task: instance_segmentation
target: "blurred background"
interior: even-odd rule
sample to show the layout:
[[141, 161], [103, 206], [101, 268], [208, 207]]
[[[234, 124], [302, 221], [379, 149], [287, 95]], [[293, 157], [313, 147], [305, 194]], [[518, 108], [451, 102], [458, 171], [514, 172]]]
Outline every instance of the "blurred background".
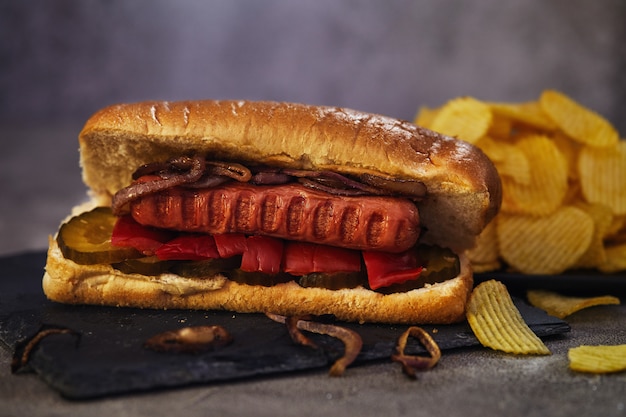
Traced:
[[438, 106], [455, 97], [465, 95], [491, 101], [524, 101], [537, 99], [543, 89], [552, 88], [563, 92], [608, 118], [626, 136], [626, 2], [619, 0], [476, 0], [470, 3], [458, 0], [175, 0], [0, 0], [0, 226], [0, 255], [47, 248], [47, 238], [74, 206], [87, 198], [78, 167], [77, 136], [85, 120], [96, 110], [111, 103], [152, 99], [168, 100], [209, 98], [264, 99], [342, 106], [411, 120], [420, 106]]

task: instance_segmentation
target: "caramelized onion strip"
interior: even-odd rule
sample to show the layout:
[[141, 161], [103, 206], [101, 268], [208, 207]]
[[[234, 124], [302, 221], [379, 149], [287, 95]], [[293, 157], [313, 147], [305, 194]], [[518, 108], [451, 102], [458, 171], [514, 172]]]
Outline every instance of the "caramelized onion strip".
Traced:
[[196, 326], [186, 327], [176, 330], [166, 331], [153, 336], [144, 342], [144, 348], [160, 352], [188, 353], [197, 354], [225, 346], [231, 343], [233, 339], [229, 332], [221, 326], [217, 325], [209, 326]]
[[305, 186], [338, 195], [381, 195], [385, 192], [380, 189], [349, 178], [341, 174], [331, 171], [296, 170], [290, 169], [284, 169], [283, 173], [297, 178]]
[[[415, 326], [411, 326], [399, 337], [396, 349], [397, 353], [393, 354], [391, 358], [393, 361], [401, 363], [404, 373], [412, 378], [416, 378], [416, 371], [421, 370], [427, 370], [435, 366], [438, 362], [441, 356], [441, 352], [439, 347], [432, 337], [422, 328]], [[429, 357], [413, 355], [407, 355], [404, 353], [409, 336], [417, 338], [430, 355]]]
[[[171, 159], [168, 163], [173, 167], [179, 170], [186, 170], [186, 171], [151, 181], [143, 182], [136, 182], [120, 190], [113, 196], [111, 206], [114, 215], [121, 215], [127, 203], [143, 196], [151, 194], [179, 185], [196, 181], [201, 178], [205, 170], [205, 163], [204, 158], [198, 157], [179, 157]], [[149, 170], [141, 168], [142, 171], [148, 172]]]
[[208, 167], [207, 171], [210, 175], [214, 175], [227, 177], [235, 180], [241, 182], [247, 182], [251, 179], [252, 175], [251, 171], [246, 167], [240, 164], [236, 163], [214, 161], [206, 162], [206, 164]]
[[369, 174], [362, 174], [358, 178], [365, 183], [377, 189], [381, 189], [386, 190], [395, 194], [400, 194], [409, 197], [418, 199], [424, 197], [427, 191], [425, 184], [419, 181], [398, 179], [389, 179], [376, 176]]
[[59, 334], [69, 334], [77, 337], [77, 344], [81, 334], [68, 328], [43, 324], [35, 335], [17, 344], [14, 353], [11, 364], [11, 372], [16, 373], [28, 365], [32, 353], [42, 340], [50, 335]]
[[[344, 352], [343, 356], [336, 360], [330, 369], [329, 376], [341, 376], [349, 365], [353, 363], [361, 351], [363, 343], [359, 334], [354, 331], [343, 327], [306, 320], [296, 319], [289, 318], [271, 313], [265, 313], [272, 320], [292, 326], [294, 321], [297, 329], [319, 334], [326, 335], [336, 338], [343, 342], [344, 346]], [[302, 335], [305, 341], [306, 345], [312, 346], [307, 342], [309, 339]], [[297, 335], [298, 340], [293, 340], [298, 344], [300, 339]]]
[[290, 336], [293, 341], [298, 344], [311, 347], [317, 349], [318, 347], [311, 339], [307, 337], [302, 333], [298, 327], [298, 322], [302, 319], [299, 317], [292, 316], [294, 317], [286, 317], [285, 322]]

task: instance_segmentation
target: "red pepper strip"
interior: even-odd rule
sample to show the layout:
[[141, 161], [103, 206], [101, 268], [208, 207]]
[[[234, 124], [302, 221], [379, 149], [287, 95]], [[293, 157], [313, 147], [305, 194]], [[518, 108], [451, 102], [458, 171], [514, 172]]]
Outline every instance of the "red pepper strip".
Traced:
[[210, 235], [182, 235], [167, 242], [160, 246], [155, 252], [156, 256], [161, 260], [200, 260], [220, 258], [214, 237]]
[[281, 271], [281, 267], [283, 248], [283, 240], [264, 236], [252, 236], [247, 239], [246, 249], [243, 253], [242, 257], [241, 270], [248, 272], [261, 272], [271, 274], [276, 274]]
[[367, 270], [369, 286], [373, 290], [394, 284], [403, 283], [410, 280], [418, 279], [423, 269], [420, 264], [415, 250], [411, 249], [404, 252], [398, 253], [391, 253], [371, 251], [363, 251], [363, 257]]
[[316, 272], [358, 272], [361, 268], [361, 257], [359, 251], [329, 246], [303, 242], [297, 242], [289, 241], [285, 243], [284, 259], [283, 263], [285, 272], [298, 276]]
[[174, 237], [176, 233], [171, 231], [143, 226], [135, 221], [129, 214], [118, 218], [112, 232], [111, 240], [111, 244], [115, 246], [126, 247], [132, 247], [138, 250], [147, 256], [151, 256], [161, 245]]
[[247, 247], [246, 238], [245, 234], [233, 233], [228, 233], [224, 234], [218, 234], [213, 236], [217, 247], [217, 251], [218, 251], [221, 258], [228, 258], [237, 255], [243, 254]]

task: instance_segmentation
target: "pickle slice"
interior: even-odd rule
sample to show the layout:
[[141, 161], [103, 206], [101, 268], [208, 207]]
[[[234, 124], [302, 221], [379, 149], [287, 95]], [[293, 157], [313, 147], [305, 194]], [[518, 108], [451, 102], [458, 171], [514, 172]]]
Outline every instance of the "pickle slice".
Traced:
[[160, 260], [155, 256], [150, 256], [136, 259], [127, 259], [121, 262], [112, 264], [112, 267], [124, 273], [129, 274], [134, 273], [149, 276], [155, 276], [169, 271], [169, 269], [172, 265], [172, 261], [164, 261]]
[[199, 278], [211, 276], [231, 270], [238, 267], [240, 263], [240, 257], [225, 258], [217, 259], [210, 259], [199, 261], [179, 261], [161, 260], [154, 256], [133, 259], [129, 259], [111, 265], [116, 269], [124, 273], [132, 273], [150, 276], [154, 276], [166, 273], [172, 273], [185, 278]]
[[235, 256], [228, 258], [220, 258], [197, 261], [179, 261], [174, 263], [170, 269], [171, 272], [183, 277], [191, 278], [208, 277], [213, 276], [217, 274], [222, 273], [238, 268], [241, 263], [241, 256]]
[[360, 285], [366, 285], [366, 279], [364, 274], [360, 272], [335, 272], [333, 273], [312, 273], [300, 277], [298, 281], [299, 285], [303, 287], [315, 287], [333, 290], [348, 288], [354, 288]]
[[270, 274], [259, 272], [248, 272], [237, 268], [227, 273], [227, 277], [231, 280], [241, 284], [265, 286], [269, 287], [278, 284], [288, 282], [295, 278], [291, 275], [286, 273]]
[[109, 207], [99, 207], [72, 218], [61, 226], [57, 238], [57, 242], [65, 258], [69, 259], [79, 264], [109, 264], [121, 262], [128, 259], [138, 258], [144, 256], [134, 248], [112, 246], [111, 241], [111, 235], [117, 218], [112, 213]]
[[419, 249], [421, 251], [421, 256], [423, 256], [425, 269], [421, 274], [425, 283], [431, 283], [441, 282], [456, 277], [460, 272], [460, 262], [458, 256], [448, 249], [441, 248], [436, 246], [424, 246]]

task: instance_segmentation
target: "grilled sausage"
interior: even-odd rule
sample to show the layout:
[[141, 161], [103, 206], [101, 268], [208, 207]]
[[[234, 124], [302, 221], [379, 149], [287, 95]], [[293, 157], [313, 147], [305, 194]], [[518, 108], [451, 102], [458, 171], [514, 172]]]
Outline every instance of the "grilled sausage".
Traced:
[[330, 195], [321, 191], [313, 190], [294, 183], [277, 186], [257, 186], [240, 183], [231, 183], [220, 187], [201, 189], [175, 187], [136, 199], [130, 205], [131, 214], [137, 222], [145, 225], [181, 231], [215, 234], [232, 233], [259, 234], [291, 240], [303, 241], [362, 250], [376, 250], [390, 252], [400, 252], [414, 246], [419, 236], [419, 215], [416, 207], [410, 200], [399, 198], [366, 196], [352, 197]]

